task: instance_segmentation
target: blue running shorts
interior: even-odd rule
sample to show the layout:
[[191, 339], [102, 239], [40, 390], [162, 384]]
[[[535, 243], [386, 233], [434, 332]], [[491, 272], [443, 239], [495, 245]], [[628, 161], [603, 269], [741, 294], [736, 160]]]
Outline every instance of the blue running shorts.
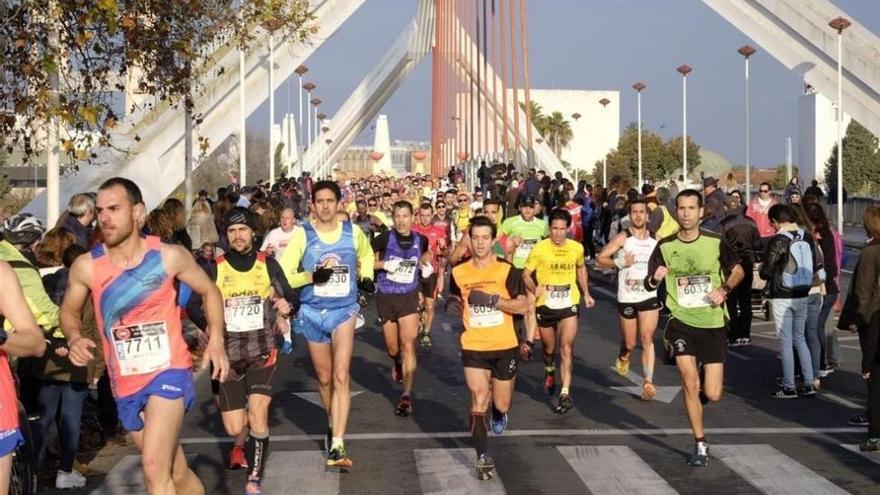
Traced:
[[194, 384], [192, 371], [188, 369], [168, 369], [157, 375], [148, 385], [138, 392], [129, 396], [116, 399], [118, 415], [123, 427], [127, 431], [140, 431], [145, 427], [140, 414], [145, 409], [149, 396], [158, 396], [170, 400], [183, 399], [185, 411], [189, 410], [193, 403], [195, 398]]

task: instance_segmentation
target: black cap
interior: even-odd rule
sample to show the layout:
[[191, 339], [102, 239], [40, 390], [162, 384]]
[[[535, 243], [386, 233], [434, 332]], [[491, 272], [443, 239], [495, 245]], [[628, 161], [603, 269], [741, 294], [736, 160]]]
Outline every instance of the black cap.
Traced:
[[536, 198], [532, 195], [526, 195], [521, 198], [520, 202], [520, 206], [525, 205], [535, 205], [537, 202]]
[[240, 194], [252, 194], [256, 191], [255, 190], [252, 186], [245, 186], [240, 189]]
[[253, 230], [256, 230], [257, 222], [255, 215], [249, 210], [243, 207], [237, 207], [232, 208], [224, 215], [223, 219], [224, 229], [228, 229], [230, 226], [238, 224], [243, 224], [249, 227]]
[[712, 176], [707, 176], [703, 178], [703, 187], [707, 187], [711, 185], [717, 185], [718, 180]]

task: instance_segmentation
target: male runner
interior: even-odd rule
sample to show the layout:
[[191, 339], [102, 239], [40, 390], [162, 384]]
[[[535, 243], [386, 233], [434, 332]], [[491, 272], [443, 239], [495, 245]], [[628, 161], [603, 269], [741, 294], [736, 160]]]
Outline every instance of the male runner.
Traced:
[[[226, 335], [226, 348], [231, 366], [229, 380], [221, 383], [219, 389], [219, 407], [224, 427], [231, 437], [243, 436], [249, 427], [244, 455], [249, 471], [245, 494], [258, 494], [269, 449], [268, 411], [271, 402], [272, 384], [277, 358], [275, 343], [276, 330], [289, 332], [289, 316], [298, 309], [298, 295], [289, 285], [283, 271], [277, 261], [263, 252], [258, 252], [253, 244], [257, 220], [249, 210], [237, 206], [226, 213], [223, 220], [231, 251], [218, 258], [210, 270], [210, 276], [216, 283], [223, 299]], [[271, 319], [269, 305], [273, 306], [277, 319]]]
[[412, 205], [406, 201], [399, 201], [393, 205], [393, 229], [382, 234], [371, 242], [376, 258], [374, 268], [378, 271], [376, 304], [378, 316], [381, 321], [387, 354], [392, 360], [392, 380], [403, 385], [403, 392], [395, 411], [397, 416], [409, 416], [412, 412], [412, 390], [416, 368], [416, 340], [418, 332], [421, 295], [422, 264], [431, 265], [427, 238], [412, 231]]
[[527, 313], [527, 302], [524, 292], [521, 273], [508, 262], [497, 258], [492, 252], [496, 230], [495, 223], [485, 217], [474, 217], [468, 228], [472, 257], [452, 268], [450, 295], [462, 301], [462, 319], [464, 330], [461, 337], [462, 359], [466, 381], [471, 394], [470, 430], [477, 454], [476, 473], [481, 480], [490, 479], [495, 464], [487, 452], [487, 426], [486, 417], [489, 407], [490, 395], [492, 402], [492, 429], [497, 434], [503, 433], [508, 421], [507, 414], [510, 409], [517, 367], [517, 353], [518, 341], [512, 316]]
[[704, 435], [701, 390], [706, 401], [718, 402], [722, 397], [724, 361], [727, 351], [727, 320], [724, 302], [727, 296], [743, 278], [743, 272], [734, 249], [718, 235], [698, 228], [703, 214], [703, 199], [697, 190], [685, 189], [676, 196], [676, 211], [680, 229], [676, 235], [665, 238], [658, 243], [649, 261], [645, 284], [648, 291], [656, 290], [664, 278], [667, 291], [666, 304], [671, 314], [663, 340], [669, 345], [682, 379], [686, 412], [696, 441], [694, 454], [687, 459], [690, 466], [699, 467], [708, 465], [709, 446]]
[[224, 382], [229, 366], [223, 339], [223, 309], [219, 291], [184, 247], [162, 243], [158, 237], [141, 237], [138, 227], [146, 212], [139, 188], [130, 179], [110, 178], [99, 187], [96, 204], [97, 217], [104, 243], [94, 247], [89, 255], [80, 256], [71, 267], [68, 286], [61, 309], [61, 325], [68, 343], [71, 362], [77, 366], [84, 366], [92, 359], [96, 343], [81, 335], [81, 312], [91, 290], [98, 328], [102, 335], [103, 353], [122, 425], [131, 435], [142, 454], [144, 480], [149, 494], [203, 494], [205, 488], [188, 466], [179, 439], [184, 415], [194, 400], [194, 393], [191, 357], [183, 337], [175, 280], [179, 280], [202, 298], [205, 309], [209, 339], [204, 355], [204, 366], [213, 365], [212, 377]]
[[[537, 324], [542, 340], [545, 371], [545, 387], [550, 395], [555, 391], [555, 352], [558, 345], [560, 352], [560, 363], [562, 384], [556, 409], [556, 413], [563, 414], [574, 406], [570, 391], [573, 366], [573, 346], [577, 331], [578, 313], [582, 293], [585, 306], [591, 309], [596, 303], [589, 293], [588, 278], [584, 261], [584, 251], [581, 243], [567, 238], [567, 234], [572, 218], [566, 210], [558, 208], [552, 211], [549, 217], [550, 227], [550, 237], [537, 243], [528, 258], [523, 275], [525, 286], [535, 295]], [[521, 345], [523, 356], [530, 361], [536, 332], [528, 331], [526, 339]], [[537, 282], [532, 277], [536, 274]]]
[[314, 221], [303, 223], [303, 230], [298, 228], [279, 262], [293, 287], [302, 287], [300, 313], [303, 333], [307, 341], [318, 384], [319, 393], [328, 416], [328, 428], [325, 446], [327, 453], [327, 465], [331, 467], [348, 468], [353, 464], [346, 451], [343, 439], [350, 409], [350, 366], [354, 340], [355, 318], [359, 312], [358, 287], [371, 294], [374, 290], [373, 277], [374, 256], [369, 241], [360, 229], [350, 222], [340, 222], [336, 214], [341, 195], [340, 187], [333, 181], [318, 181], [313, 187], [312, 202]]
[[621, 332], [621, 344], [615, 367], [620, 376], [625, 376], [629, 373], [630, 356], [635, 346], [637, 337], [640, 337], [644, 378], [641, 399], [650, 401], [656, 394], [656, 388], [653, 383], [653, 375], [655, 360], [653, 338], [658, 322], [660, 305], [655, 291], [645, 290], [644, 281], [648, 273], [648, 261], [658, 242], [650, 235], [647, 226], [649, 214], [645, 199], [634, 199], [627, 206], [630, 219], [629, 227], [624, 231], [615, 235], [597, 256], [597, 265], [602, 268], [618, 268], [618, 307]]
[[33, 315], [30, 311], [21, 287], [15, 273], [8, 263], [0, 260], [0, 285], [3, 289], [0, 293], [0, 319], [5, 319], [9, 325], [9, 331], [4, 330], [0, 324], [0, 493], [5, 494], [9, 492], [13, 452], [25, 441], [20, 431], [17, 395], [8, 360], [8, 354], [19, 357], [42, 356], [46, 348], [46, 341]]
[[437, 295], [442, 293], [445, 274], [445, 267], [448, 245], [446, 225], [437, 223], [431, 203], [423, 203], [420, 207], [417, 221], [413, 225], [412, 229], [427, 238], [433, 273], [422, 281], [422, 294], [424, 299], [419, 338], [422, 346], [427, 348], [431, 347], [430, 335], [435, 314], [435, 302]]

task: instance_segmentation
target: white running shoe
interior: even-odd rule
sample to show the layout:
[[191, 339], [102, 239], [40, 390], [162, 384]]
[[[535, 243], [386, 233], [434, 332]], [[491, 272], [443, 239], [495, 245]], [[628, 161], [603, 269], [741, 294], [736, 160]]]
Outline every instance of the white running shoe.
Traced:
[[73, 469], [68, 473], [61, 470], [57, 471], [56, 480], [55, 485], [56, 489], [62, 489], [83, 488], [86, 484], [86, 478], [75, 469]]

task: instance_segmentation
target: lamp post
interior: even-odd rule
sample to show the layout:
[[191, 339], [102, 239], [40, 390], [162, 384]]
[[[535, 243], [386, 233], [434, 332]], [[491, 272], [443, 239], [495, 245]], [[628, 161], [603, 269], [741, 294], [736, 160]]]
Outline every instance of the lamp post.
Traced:
[[304, 65], [300, 65], [295, 69], [295, 73], [298, 75], [299, 89], [299, 117], [297, 122], [298, 128], [298, 156], [297, 161], [299, 165], [300, 176], [303, 171], [303, 166], [302, 159], [304, 146], [303, 133], [303, 91], [304, 87], [302, 78], [305, 73], [308, 72], [308, 68]]
[[[312, 160], [316, 160], [316, 152], [320, 157], [320, 145], [319, 136], [320, 130], [317, 117], [318, 111], [318, 107], [322, 101], [317, 97], [310, 100], [311, 105], [314, 107], [312, 111], [313, 118], [313, 122], [310, 122], [310, 125], [314, 124], [314, 138], [315, 148], [311, 154]], [[313, 168], [318, 169], [321, 165], [321, 163], [313, 163]], [[311, 140], [310, 139], [309, 148], [313, 148]]]
[[271, 30], [268, 36], [269, 54], [268, 63], [269, 121], [269, 139], [270, 143], [269, 150], [269, 181], [270, 187], [275, 181], [276, 164], [275, 161], [275, 146], [277, 145], [274, 141], [274, 117], [275, 113], [274, 80], [274, 36]]
[[688, 182], [687, 169], [687, 86], [686, 82], [688, 73], [692, 72], [692, 68], [686, 65], [681, 65], [676, 69], [683, 77], [683, 125], [682, 138], [683, 156], [682, 160], [683, 180], [686, 186]]
[[744, 57], [745, 61], [745, 171], [746, 204], [749, 204], [751, 195], [751, 189], [750, 172], [751, 168], [750, 161], [750, 56], [757, 52], [751, 45], [744, 45], [738, 49], [738, 53]]
[[[607, 188], [607, 150], [603, 155], [603, 188]], [[603, 107], [603, 121], [605, 120], [606, 116], [605, 110], [610, 102], [611, 101], [604, 97], [598, 101]], [[605, 133], [604, 131], [607, 126], [607, 122], [603, 122], [602, 129], [603, 129], [603, 138]]]
[[[303, 150], [309, 147], [312, 139], [312, 128], [311, 124], [312, 120], [311, 113], [311, 106], [308, 102], [311, 98], [311, 92], [316, 88], [316, 84], [312, 82], [308, 82], [301, 87], [306, 90], [307, 94], [306, 111], [306, 118], [305, 122], [307, 138], [303, 143]], [[305, 162], [302, 166], [306, 166]]]
[[638, 168], [638, 182], [640, 191], [643, 183], [642, 145], [642, 128], [641, 105], [641, 93], [647, 86], [641, 82], [637, 82], [632, 87], [637, 93], [637, 116], [638, 134], [637, 138]]
[[[576, 122], [581, 118], [581, 114], [576, 112], [571, 114], [571, 116], [575, 121]], [[577, 180], [577, 176], [579, 175], [579, 171], [576, 165], [575, 167], [575, 175], [576, 175], [575, 179]]]
[[843, 31], [852, 24], [848, 19], [841, 17], [837, 17], [829, 22], [829, 26], [838, 32], [837, 82], [838, 89], [837, 94], [837, 227], [840, 234], [843, 235], [844, 228], [843, 219], [843, 176], [842, 171], [843, 167], [842, 130], [843, 111], [842, 108], [842, 55]]
[[246, 77], [245, 56], [245, 51], [239, 48], [239, 137], [239, 184], [242, 188], [246, 183], [246, 121], [245, 98], [245, 81]]

